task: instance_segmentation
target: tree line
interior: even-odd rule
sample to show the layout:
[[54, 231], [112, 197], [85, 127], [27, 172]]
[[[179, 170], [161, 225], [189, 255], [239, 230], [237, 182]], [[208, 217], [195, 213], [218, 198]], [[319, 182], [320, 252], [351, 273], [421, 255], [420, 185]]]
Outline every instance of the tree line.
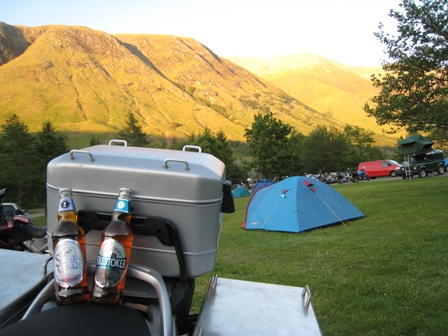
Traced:
[[355, 126], [347, 126], [342, 130], [332, 127], [318, 126], [307, 136], [297, 131], [289, 125], [274, 117], [273, 112], [262, 114], [254, 115], [254, 121], [251, 128], [244, 131], [250, 154], [253, 158], [248, 167], [257, 172], [259, 178], [275, 179], [279, 180], [287, 176], [301, 175], [308, 173], [344, 171], [348, 169], [356, 170], [360, 162], [381, 159], [383, 154], [380, 149], [374, 146], [374, 133]]
[[[341, 131], [333, 127], [328, 128], [319, 126], [307, 136], [297, 132], [290, 126], [275, 118], [271, 112], [255, 115], [253, 124], [245, 133], [248, 157], [235, 157], [232, 145], [222, 130], [213, 133], [209, 128], [198, 134], [190, 134], [187, 138], [179, 139], [175, 138], [169, 143], [151, 143], [150, 136], [144, 133], [133, 113], [129, 111], [117, 138], [127, 141], [128, 146], [169, 148], [180, 150], [186, 145], [201, 146], [202, 152], [211, 154], [220, 159], [226, 166], [227, 178], [235, 183], [245, 182], [249, 176], [255, 179], [267, 178], [272, 179], [281, 179], [287, 176], [298, 175], [309, 172], [346, 170], [348, 168], [356, 168], [359, 162], [381, 158], [381, 151], [374, 146], [373, 134], [355, 126], [347, 126]], [[27, 125], [14, 113], [1, 127], [0, 140], [2, 144], [0, 154], [2, 165], [0, 172], [0, 188], [8, 188], [7, 198], [23, 205], [44, 203], [46, 198], [46, 166], [52, 159], [68, 152], [68, 135], [55, 129], [50, 121], [43, 123], [41, 130], [34, 135], [30, 133]], [[101, 140], [92, 135], [89, 146], [100, 144]]]

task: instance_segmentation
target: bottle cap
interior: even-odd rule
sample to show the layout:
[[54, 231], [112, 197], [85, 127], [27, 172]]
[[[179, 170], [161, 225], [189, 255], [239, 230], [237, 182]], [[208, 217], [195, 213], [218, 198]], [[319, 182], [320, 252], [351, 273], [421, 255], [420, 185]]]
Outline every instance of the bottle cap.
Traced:
[[130, 213], [131, 209], [130, 202], [132, 190], [129, 188], [120, 188], [119, 192], [119, 196], [115, 206], [114, 211], [125, 212]]
[[129, 188], [120, 188], [119, 192], [119, 196], [122, 197], [130, 198], [132, 194], [132, 190]]
[[72, 197], [72, 188], [61, 188], [59, 191], [60, 196], [63, 197]]

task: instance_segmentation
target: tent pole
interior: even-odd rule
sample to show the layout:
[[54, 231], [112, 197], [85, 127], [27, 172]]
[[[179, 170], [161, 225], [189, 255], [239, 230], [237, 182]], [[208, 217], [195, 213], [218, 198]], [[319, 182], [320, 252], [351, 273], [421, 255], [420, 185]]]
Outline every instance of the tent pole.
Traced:
[[343, 225], [344, 223], [343, 221], [335, 212], [325, 201], [317, 192], [318, 191], [314, 191], [316, 194], [328, 208], [336, 217]]

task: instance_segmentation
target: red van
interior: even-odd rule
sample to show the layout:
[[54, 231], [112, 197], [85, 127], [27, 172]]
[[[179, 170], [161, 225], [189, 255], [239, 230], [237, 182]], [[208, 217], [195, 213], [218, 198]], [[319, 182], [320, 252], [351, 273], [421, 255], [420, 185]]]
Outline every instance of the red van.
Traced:
[[359, 163], [358, 167], [358, 171], [364, 169], [367, 174], [370, 178], [383, 177], [387, 176], [394, 177], [402, 175], [402, 169], [403, 169], [402, 165], [397, 162], [393, 160], [377, 160], [375, 161], [363, 162]]

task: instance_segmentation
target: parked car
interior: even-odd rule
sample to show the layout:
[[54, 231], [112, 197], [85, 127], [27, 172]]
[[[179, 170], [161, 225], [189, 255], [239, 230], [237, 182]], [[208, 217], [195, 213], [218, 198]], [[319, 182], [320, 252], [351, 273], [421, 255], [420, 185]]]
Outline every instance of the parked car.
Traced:
[[387, 177], [385, 176], [396, 177], [402, 175], [403, 171], [403, 166], [394, 160], [390, 160], [386, 159], [387, 160], [379, 160], [359, 163], [358, 167], [358, 171], [364, 170], [371, 179], [375, 179], [377, 177]]
[[18, 216], [16, 215], [24, 216], [28, 216], [29, 214], [26, 210], [22, 209], [17, 203], [13, 203], [5, 202], [3, 204], [3, 211], [5, 216]]
[[[409, 164], [412, 175], [417, 175], [422, 178], [427, 177], [429, 173], [435, 172], [439, 175], [443, 175], [446, 169], [446, 160], [443, 156], [443, 152], [440, 150], [434, 150], [427, 153], [421, 153], [413, 154], [410, 158]], [[404, 173], [402, 176], [404, 180], [406, 177]]]

